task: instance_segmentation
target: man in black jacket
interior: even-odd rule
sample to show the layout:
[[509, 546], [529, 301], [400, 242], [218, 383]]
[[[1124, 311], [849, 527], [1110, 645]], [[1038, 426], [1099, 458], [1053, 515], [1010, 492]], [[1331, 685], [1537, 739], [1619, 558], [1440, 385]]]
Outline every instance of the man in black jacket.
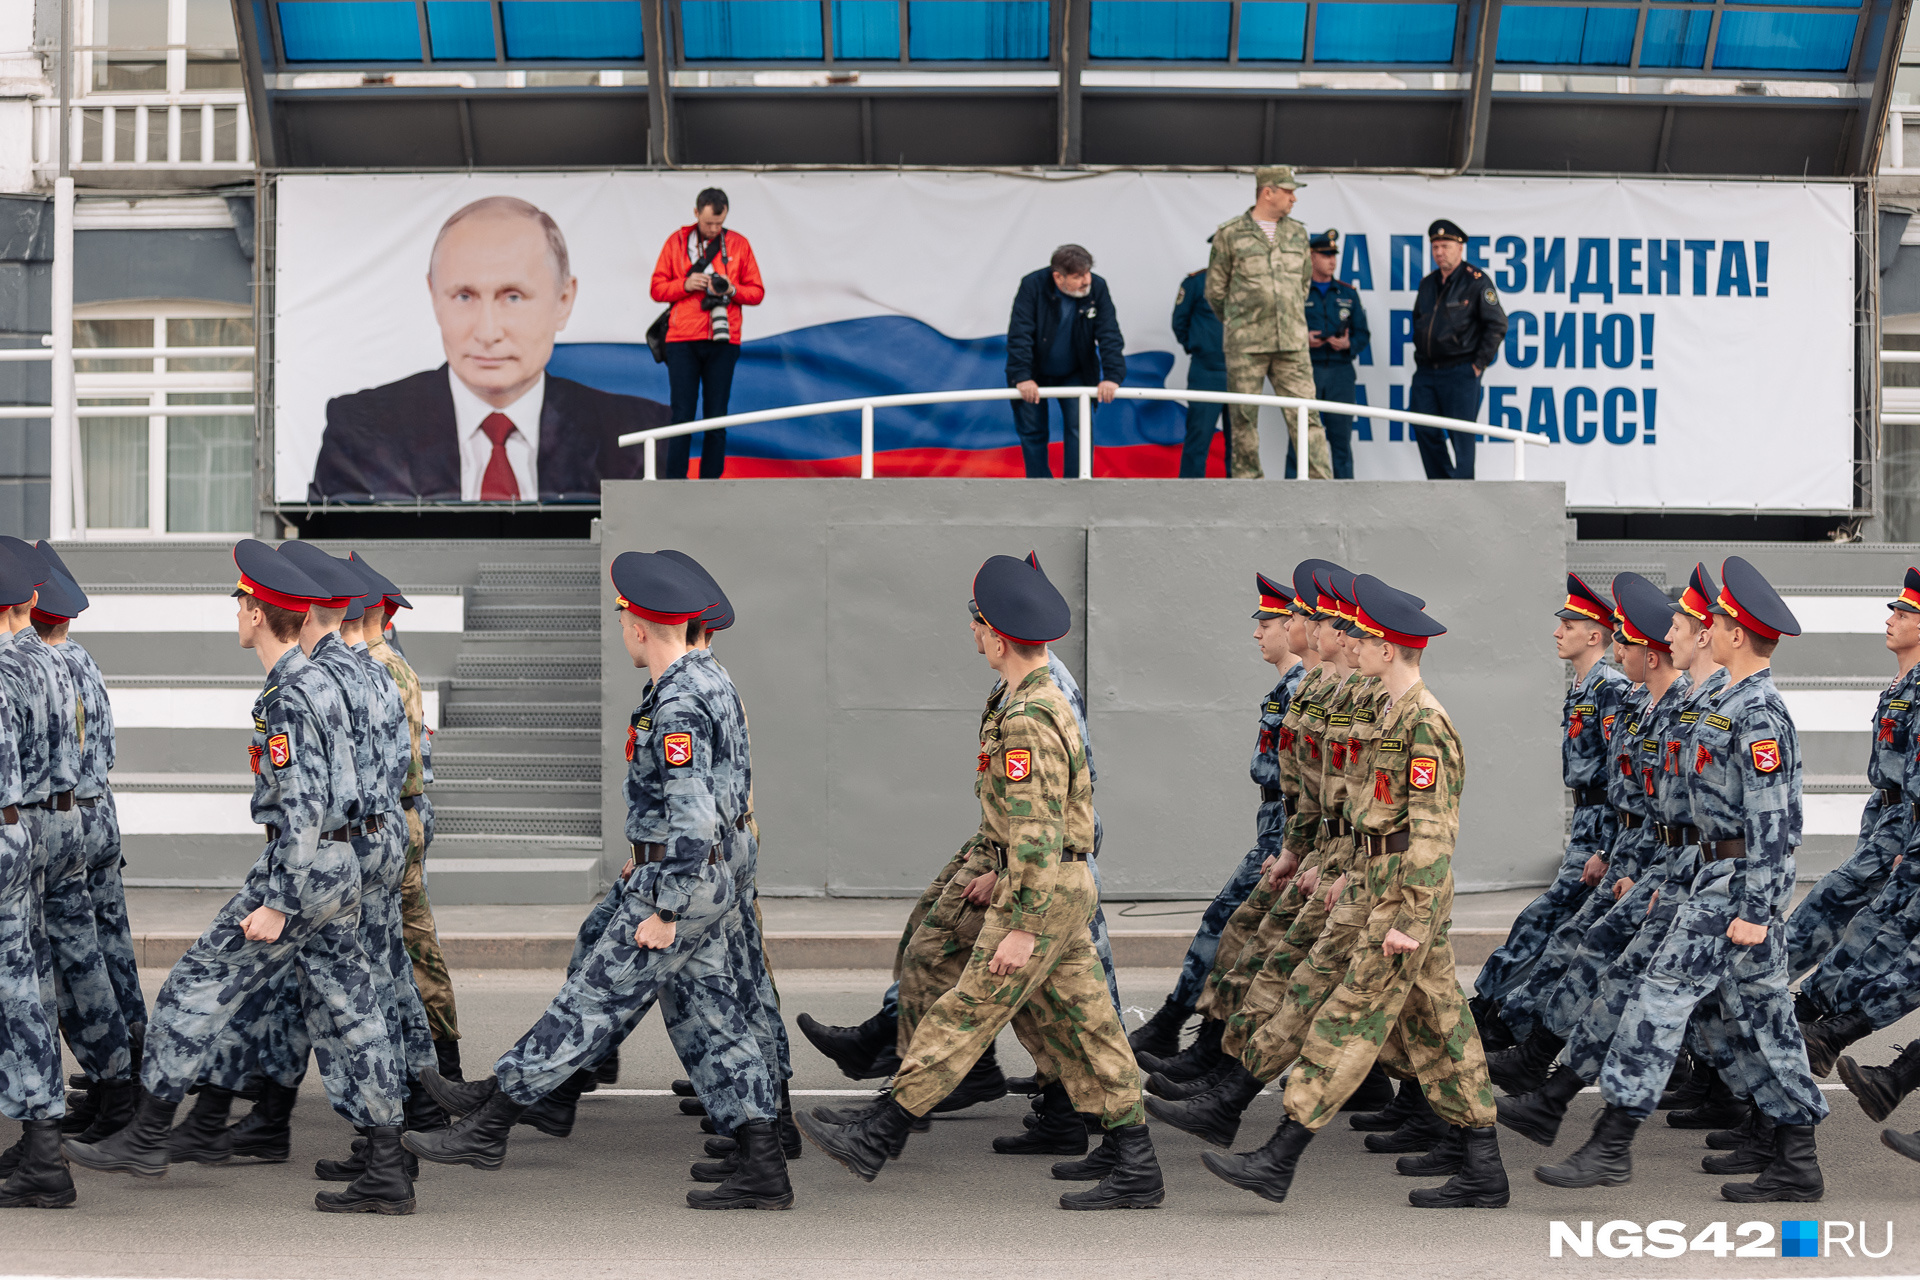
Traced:
[[[1509, 323], [1490, 278], [1464, 259], [1466, 233], [1448, 219], [1433, 221], [1428, 232], [1435, 269], [1421, 281], [1411, 322], [1417, 367], [1410, 386], [1409, 410], [1468, 421], [1477, 418], [1481, 395], [1481, 378], [1496, 356]], [[1428, 479], [1473, 479], [1475, 463], [1475, 434], [1414, 425], [1413, 432]]]
[[[1099, 402], [1110, 403], [1125, 374], [1123, 340], [1106, 281], [1092, 272], [1093, 258], [1085, 248], [1070, 244], [1055, 249], [1049, 267], [1023, 277], [1012, 308], [1007, 339], [1007, 381], [1022, 394], [1012, 405], [1028, 477], [1052, 477], [1048, 453], [1048, 411], [1037, 390], [1042, 386], [1097, 385]], [[1079, 476], [1078, 400], [1061, 399], [1064, 453], [1063, 474], [1070, 478]]]

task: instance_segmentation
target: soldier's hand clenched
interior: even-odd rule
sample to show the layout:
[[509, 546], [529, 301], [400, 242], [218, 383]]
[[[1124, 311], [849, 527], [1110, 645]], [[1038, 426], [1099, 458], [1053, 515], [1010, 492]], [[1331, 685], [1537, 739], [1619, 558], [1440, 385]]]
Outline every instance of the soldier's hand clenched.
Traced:
[[286, 922], [286, 915], [270, 907], [260, 906], [247, 915], [242, 922], [243, 933], [246, 938], [254, 941], [273, 942], [278, 940]]
[[1765, 941], [1768, 931], [1767, 926], [1751, 923], [1737, 917], [1729, 924], [1726, 935], [1735, 946], [1749, 947], [1757, 945]]
[[997, 976], [1002, 976], [1016, 972], [1026, 966], [1032, 956], [1036, 939], [1034, 933], [1018, 930], [1009, 932], [998, 946], [988, 965], [989, 972]]
[[978, 876], [968, 884], [963, 892], [967, 901], [977, 906], [986, 906], [990, 904], [997, 881], [997, 872], [988, 871]]
[[1384, 939], [1382, 947], [1383, 953], [1389, 957], [1418, 951], [1420, 944], [1414, 939], [1397, 929], [1389, 929]]

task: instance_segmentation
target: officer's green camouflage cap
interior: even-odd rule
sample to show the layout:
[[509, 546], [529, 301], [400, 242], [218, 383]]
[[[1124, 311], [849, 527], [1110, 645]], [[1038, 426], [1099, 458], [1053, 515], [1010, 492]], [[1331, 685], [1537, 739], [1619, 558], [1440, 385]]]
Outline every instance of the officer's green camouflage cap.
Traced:
[[1296, 181], [1293, 166], [1264, 166], [1256, 170], [1256, 188], [1275, 186], [1290, 190], [1297, 190], [1308, 184]]

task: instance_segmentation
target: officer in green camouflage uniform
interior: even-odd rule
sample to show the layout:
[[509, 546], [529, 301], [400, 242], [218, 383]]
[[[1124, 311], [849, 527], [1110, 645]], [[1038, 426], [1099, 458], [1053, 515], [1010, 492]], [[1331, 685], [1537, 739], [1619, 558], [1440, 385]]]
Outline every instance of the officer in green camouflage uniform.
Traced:
[[[1316, 395], [1305, 315], [1306, 296], [1311, 280], [1309, 235], [1302, 223], [1288, 217], [1301, 185], [1290, 166], [1271, 166], [1256, 170], [1256, 201], [1248, 211], [1220, 225], [1214, 234], [1205, 290], [1207, 302], [1222, 321], [1228, 391], [1257, 395], [1270, 380], [1277, 395], [1313, 399]], [[1253, 406], [1230, 406], [1232, 475], [1237, 478], [1262, 478], [1256, 410]], [[1309, 475], [1314, 478], [1332, 478], [1330, 453], [1318, 411], [1310, 413]], [[1288, 413], [1289, 435], [1297, 435], [1297, 414]]]
[[986, 627], [985, 654], [1007, 685], [985, 728], [980, 756], [981, 839], [991, 847], [997, 878], [990, 907], [958, 985], [938, 999], [919, 1021], [890, 1092], [853, 1123], [831, 1124], [812, 1114], [797, 1118], [804, 1135], [868, 1182], [903, 1147], [913, 1124], [949, 1093], [1009, 1021], [1034, 1055], [1040, 1074], [1060, 1081], [1077, 1111], [1102, 1118], [1106, 1172], [1096, 1188], [1060, 1197], [1063, 1209], [1099, 1209], [1158, 1206], [1165, 1192], [1142, 1115], [1138, 1070], [1104, 983], [1089, 926], [1099, 898], [1088, 861], [1093, 847], [1092, 785], [1075, 717], [1046, 668], [1046, 645], [1066, 633], [1071, 618], [1066, 601], [1038, 569], [1022, 560], [998, 555], [988, 560], [974, 580], [974, 600]]

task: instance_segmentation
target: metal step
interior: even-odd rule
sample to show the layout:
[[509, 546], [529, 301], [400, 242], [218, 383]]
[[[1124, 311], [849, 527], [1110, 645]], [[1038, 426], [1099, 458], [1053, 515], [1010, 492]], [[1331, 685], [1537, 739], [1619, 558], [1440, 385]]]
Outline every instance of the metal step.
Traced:
[[601, 570], [596, 558], [595, 563], [575, 564], [546, 564], [512, 563], [482, 564], [475, 591], [527, 594], [559, 592], [597, 594], [601, 584]]
[[591, 653], [572, 653], [554, 654], [542, 652], [522, 653], [507, 652], [461, 653], [454, 672], [454, 680], [477, 680], [587, 681], [598, 685], [602, 672], [599, 656], [596, 651]]
[[551, 633], [597, 635], [600, 627], [600, 610], [597, 604], [576, 604], [525, 603], [521, 604], [476, 604], [466, 612], [466, 633], [519, 633], [532, 638]]
[[1870, 784], [1865, 774], [1824, 774], [1803, 772], [1802, 778], [1803, 794], [1867, 794], [1870, 790]]
[[562, 755], [436, 751], [435, 760], [436, 792], [444, 783], [474, 781], [581, 783], [598, 788], [603, 773], [598, 755]]
[[535, 730], [573, 729], [599, 729], [601, 709], [598, 702], [534, 703], [497, 701], [452, 702], [443, 712], [442, 723], [449, 728], [517, 728]]
[[435, 832], [450, 835], [479, 835], [516, 839], [531, 836], [553, 836], [596, 838], [601, 835], [601, 813], [598, 807], [587, 809], [473, 807], [457, 804], [443, 806], [435, 800]]
[[[1642, 575], [1664, 590], [1669, 586], [1666, 567], [1663, 563], [1645, 560], [1634, 561], [1584, 560], [1577, 558], [1581, 546], [1577, 545], [1568, 550], [1568, 569], [1597, 590], [1611, 594], [1614, 576], [1624, 572], [1633, 572]], [[1678, 584], [1684, 586], [1687, 579], [1682, 577]]]
[[563, 729], [516, 727], [510, 725], [493, 727], [457, 726], [445, 728], [436, 733], [433, 740], [437, 768], [439, 753], [443, 750], [455, 754], [467, 753], [508, 754], [523, 751], [536, 755], [568, 755], [598, 757], [601, 747], [601, 734], [597, 727]]
[[451, 695], [447, 703], [448, 707], [486, 703], [531, 703], [584, 704], [597, 701], [601, 686], [597, 677], [591, 680], [529, 679], [464, 679], [457, 677], [451, 683]]
[[531, 812], [553, 809], [600, 812], [602, 790], [600, 780], [560, 780], [537, 778], [492, 777], [488, 778], [449, 778], [436, 761], [436, 781], [432, 789], [432, 798], [437, 814], [457, 809], [469, 809], [477, 806]]

